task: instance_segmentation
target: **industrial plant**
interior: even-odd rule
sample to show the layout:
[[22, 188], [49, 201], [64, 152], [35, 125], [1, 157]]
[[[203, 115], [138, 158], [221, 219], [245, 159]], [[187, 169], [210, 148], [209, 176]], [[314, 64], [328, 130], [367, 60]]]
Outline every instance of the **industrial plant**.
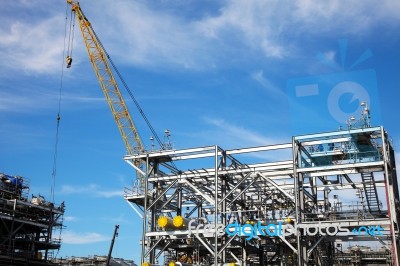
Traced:
[[[126, 190], [125, 198], [143, 218], [142, 265], [160, 265], [163, 259], [165, 265], [332, 265], [399, 265], [399, 220], [400, 210], [394, 151], [388, 134], [383, 127], [370, 127], [364, 123], [358, 124], [354, 123], [348, 129], [329, 132], [294, 136], [291, 142], [273, 145], [225, 150], [218, 146], [202, 147], [178, 150], [158, 150], [124, 157], [137, 170], [134, 163], [140, 161], [146, 165], [146, 170], [142, 172], [144, 187]], [[369, 115], [369, 110], [365, 109], [365, 114]]]
[[[287, 142], [261, 146], [226, 149], [218, 145], [180, 149], [174, 149], [169, 141], [170, 133], [167, 129], [163, 141], [159, 138], [103, 46], [77, 1], [67, 0], [74, 20], [78, 22], [89, 58], [125, 145], [127, 154], [124, 159], [138, 176], [135, 185], [125, 189], [124, 198], [142, 220], [142, 235], [140, 243], [131, 243], [141, 247], [141, 266], [255, 266], [272, 265], [281, 266], [400, 265], [400, 238], [399, 234], [400, 202], [394, 147], [389, 134], [383, 126], [371, 125], [368, 102], [361, 102], [362, 112], [359, 119], [352, 117], [347, 121], [347, 125], [336, 130], [292, 136]], [[0, 178], [0, 265], [135, 265], [133, 261], [111, 258], [113, 243], [118, 231], [116, 227], [108, 256], [56, 258], [53, 253], [60, 248], [61, 232], [63, 225], [64, 203], [57, 205], [41, 196], [29, 196], [29, 180], [20, 176], [14, 176], [3, 173]], [[151, 141], [156, 143], [149, 149], [145, 149], [119, 88], [118, 83], [123, 84], [153, 134]], [[72, 65], [72, 51], [67, 57], [67, 69]], [[120, 79], [117, 83], [114, 74]]]
[[29, 179], [19, 176], [13, 176], [2, 173], [0, 176], [0, 220], [1, 224], [0, 231], [0, 265], [54, 265], [51, 261], [54, 256], [56, 251], [60, 248], [61, 238], [60, 232], [63, 227], [63, 216], [65, 209], [64, 203], [57, 205], [41, 196], [29, 196], [30, 186]]
[[[393, 146], [388, 133], [383, 126], [371, 126], [368, 102], [362, 102], [361, 119], [351, 118], [347, 121], [347, 127], [334, 131], [294, 136], [288, 142], [272, 145], [226, 149], [217, 145], [184, 149], [173, 149], [171, 144], [159, 138], [81, 9], [79, 3], [67, 0], [78, 22], [91, 64], [116, 122], [128, 154], [124, 159], [137, 174], [138, 179], [135, 186], [125, 189], [125, 199], [142, 219], [141, 266], [168, 265], [197, 265], [201, 266], [234, 265], [319, 265], [399, 265], [400, 250], [399, 235], [400, 203]], [[149, 151], [145, 149], [114, 77], [115, 72], [153, 134], [151, 141], [156, 142]], [[166, 130], [164, 140], [169, 140], [170, 132]]]

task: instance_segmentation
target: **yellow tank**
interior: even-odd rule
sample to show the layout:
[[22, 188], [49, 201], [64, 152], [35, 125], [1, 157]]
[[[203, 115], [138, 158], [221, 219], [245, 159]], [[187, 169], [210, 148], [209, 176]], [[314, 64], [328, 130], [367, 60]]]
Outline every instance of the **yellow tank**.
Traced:
[[187, 226], [187, 222], [184, 220], [187, 220], [182, 217], [183, 216], [177, 215], [179, 216], [174, 217], [173, 222], [173, 226], [174, 224], [175, 228], [185, 228]]
[[159, 227], [167, 230], [170, 229], [168, 230], [174, 229], [174, 222], [168, 217], [164, 216], [160, 216], [158, 219], [158, 223], [157, 221]]

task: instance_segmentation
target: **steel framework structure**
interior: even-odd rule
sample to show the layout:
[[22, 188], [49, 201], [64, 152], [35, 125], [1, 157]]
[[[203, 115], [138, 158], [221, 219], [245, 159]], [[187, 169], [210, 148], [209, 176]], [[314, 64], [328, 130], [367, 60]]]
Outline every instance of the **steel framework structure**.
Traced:
[[62, 230], [63, 225], [64, 203], [58, 206], [51, 202], [46, 201], [42, 196], [28, 198], [29, 184], [28, 179], [17, 176], [17, 177], [0, 174], [0, 265], [56, 265], [51, 262], [53, 251], [60, 248], [61, 239], [53, 236], [56, 231]]
[[[291, 143], [227, 150], [214, 146], [177, 150], [150, 151], [144, 154], [124, 157], [129, 164], [139, 159], [146, 163], [145, 188], [126, 189], [125, 198], [143, 219], [142, 254], [142, 265], [159, 265], [160, 256], [164, 254], [164, 263], [189, 265], [368, 265], [367, 261], [376, 255], [376, 263], [399, 266], [399, 196], [393, 148], [383, 127], [368, 127], [292, 137]], [[359, 250], [350, 254], [343, 251], [343, 247], [366, 244], [380, 245], [380, 252], [366, 254]]]

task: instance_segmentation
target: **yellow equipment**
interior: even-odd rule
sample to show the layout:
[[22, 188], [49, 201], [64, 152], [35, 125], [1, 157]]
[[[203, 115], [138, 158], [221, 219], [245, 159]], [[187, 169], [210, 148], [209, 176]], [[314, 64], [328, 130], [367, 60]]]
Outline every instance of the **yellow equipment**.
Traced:
[[179, 215], [175, 217], [174, 217], [173, 221], [173, 225], [177, 228], [179, 229], [180, 228], [186, 228], [188, 224], [187, 219], [183, 218], [183, 217]]
[[173, 220], [166, 216], [161, 216], [158, 218], [158, 222], [157, 222], [159, 227], [165, 229], [169, 230], [174, 229], [174, 227]]
[[[102, 89], [117, 125], [129, 155], [141, 153], [145, 150], [137, 130], [128, 110], [117, 83], [111, 70], [108, 59], [107, 60], [108, 55], [95, 33], [88, 20], [81, 9], [79, 3], [72, 0], [67, 0], [67, 3], [71, 4], [73, 13], [74, 12], [80, 27], [89, 58]], [[136, 167], [140, 168], [140, 162], [134, 162]], [[138, 178], [142, 179], [142, 175], [138, 174]], [[143, 184], [143, 180], [141, 180], [140, 184]]]

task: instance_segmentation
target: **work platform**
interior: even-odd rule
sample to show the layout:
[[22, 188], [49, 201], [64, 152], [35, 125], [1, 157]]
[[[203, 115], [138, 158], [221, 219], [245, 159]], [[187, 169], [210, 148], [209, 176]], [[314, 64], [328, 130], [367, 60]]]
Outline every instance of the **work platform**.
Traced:
[[41, 195], [29, 197], [29, 179], [18, 176], [12, 176], [0, 173], [0, 265], [56, 265], [50, 262], [53, 256], [53, 251], [59, 249], [61, 241], [60, 236], [54, 237], [54, 232], [62, 228], [64, 209], [64, 204], [56, 205], [52, 202], [46, 201]]
[[[143, 161], [146, 166], [144, 187], [126, 190], [125, 198], [143, 219], [142, 258], [143, 265], [163, 265], [160, 258], [164, 256], [164, 264], [179, 262], [184, 265], [367, 265], [374, 255], [380, 257], [373, 263], [399, 266], [399, 195], [393, 147], [384, 127], [365, 127], [292, 137], [288, 143], [247, 148], [225, 150], [218, 146], [212, 146], [178, 150], [163, 150], [125, 157], [126, 161], [135, 168], [134, 161]], [[379, 251], [349, 249], [357, 245], [379, 247]]]

